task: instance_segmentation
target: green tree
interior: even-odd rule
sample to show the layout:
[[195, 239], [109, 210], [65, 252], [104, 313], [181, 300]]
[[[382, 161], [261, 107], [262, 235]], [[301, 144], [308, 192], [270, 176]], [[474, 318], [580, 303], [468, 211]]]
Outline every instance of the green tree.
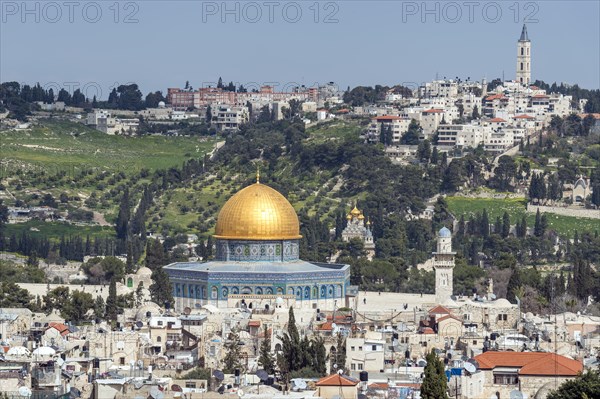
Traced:
[[160, 241], [156, 239], [149, 239], [146, 244], [146, 256], [145, 261], [146, 265], [149, 269], [154, 270], [161, 267], [166, 264], [165, 257], [164, 248]]
[[168, 274], [164, 271], [162, 267], [158, 267], [153, 270], [151, 277], [153, 282], [150, 286], [149, 289], [152, 300], [160, 306], [164, 306], [166, 302], [167, 303], [173, 303], [172, 286], [169, 279]]
[[447, 379], [444, 370], [444, 365], [433, 349], [426, 357], [427, 364], [424, 370], [425, 375], [420, 389], [421, 397], [423, 399], [448, 399], [447, 388]]
[[512, 303], [516, 303], [516, 297], [518, 292], [522, 285], [521, 278], [521, 274], [519, 270], [515, 267], [513, 267], [512, 273], [509, 279], [507, 287], [507, 299]]
[[508, 213], [504, 212], [502, 219], [502, 227], [501, 234], [503, 238], [507, 238], [509, 236], [510, 232], [510, 217]]
[[104, 299], [99, 295], [98, 294], [94, 303], [94, 314], [96, 318], [100, 319], [104, 319], [106, 310], [106, 305]]
[[226, 352], [223, 361], [223, 371], [226, 373], [233, 373], [237, 369], [243, 372], [242, 354], [240, 346], [241, 344], [238, 332], [234, 329], [232, 329], [224, 346]]
[[105, 313], [107, 321], [116, 322], [118, 313], [117, 297], [116, 280], [112, 279], [109, 285], [109, 291], [108, 296], [106, 302], [106, 311]]
[[596, 369], [597, 370], [588, 370], [577, 376], [577, 378], [565, 381], [559, 386], [557, 390], [551, 392], [547, 397], [547, 399], [595, 399], [600, 398], [600, 371]]
[[83, 291], [75, 290], [71, 294], [64, 302], [61, 311], [61, 316], [70, 321], [77, 323], [88, 319], [87, 313], [94, 307], [94, 301], [92, 295]]
[[474, 105], [472, 113], [471, 118], [475, 120], [480, 118], [480, 115], [479, 110], [477, 105]]
[[115, 227], [117, 238], [122, 239], [126, 239], [128, 234], [128, 225], [130, 217], [129, 198], [129, 192], [128, 188], [125, 188], [120, 203], [119, 210]]
[[260, 345], [258, 363], [262, 368], [270, 374], [273, 374], [275, 369], [275, 359], [273, 354], [271, 350], [271, 338], [268, 330], [266, 324], [263, 330], [264, 338]]
[[417, 145], [419, 142], [419, 138], [422, 132], [422, 129], [419, 123], [414, 119], [412, 119], [409, 125], [408, 131], [402, 135], [401, 140], [401, 144], [408, 145]]
[[0, 283], [0, 308], [29, 308], [31, 303], [32, 297], [26, 289], [22, 289], [15, 283], [4, 281]]

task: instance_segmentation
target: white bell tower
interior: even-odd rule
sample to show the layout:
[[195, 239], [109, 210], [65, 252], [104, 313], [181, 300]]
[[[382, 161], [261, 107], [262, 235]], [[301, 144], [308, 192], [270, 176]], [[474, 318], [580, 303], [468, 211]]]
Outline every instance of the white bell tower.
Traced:
[[521, 36], [517, 43], [517, 60], [516, 77], [516, 81], [527, 87], [531, 84], [531, 41], [529, 40], [526, 26], [524, 23], [522, 30]]
[[444, 227], [438, 232], [437, 243], [437, 251], [433, 252], [434, 258], [434, 267], [436, 275], [435, 288], [436, 301], [439, 305], [444, 303], [453, 295], [453, 269], [455, 265], [455, 252], [452, 252], [452, 236], [451, 232], [448, 228]]

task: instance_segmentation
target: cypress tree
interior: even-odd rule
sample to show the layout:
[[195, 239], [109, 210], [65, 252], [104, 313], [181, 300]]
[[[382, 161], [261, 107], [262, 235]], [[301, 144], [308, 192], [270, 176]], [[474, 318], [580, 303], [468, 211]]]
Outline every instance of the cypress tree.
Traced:
[[508, 213], [504, 211], [502, 223], [502, 232], [501, 234], [503, 238], [507, 238], [509, 236], [510, 232], [510, 218]]
[[433, 349], [426, 357], [427, 364], [424, 371], [425, 376], [421, 385], [420, 391], [422, 399], [448, 399], [447, 388], [447, 379], [444, 370], [444, 365], [442, 361], [441, 362]]
[[116, 285], [116, 281], [113, 277], [110, 282], [109, 289], [109, 293], [106, 302], [106, 318], [108, 321], [115, 322], [117, 318], [118, 313], [117, 294]]
[[258, 363], [265, 371], [270, 374], [274, 373], [275, 367], [275, 360], [272, 352], [271, 351], [271, 338], [266, 325], [264, 327], [264, 338], [260, 345]]

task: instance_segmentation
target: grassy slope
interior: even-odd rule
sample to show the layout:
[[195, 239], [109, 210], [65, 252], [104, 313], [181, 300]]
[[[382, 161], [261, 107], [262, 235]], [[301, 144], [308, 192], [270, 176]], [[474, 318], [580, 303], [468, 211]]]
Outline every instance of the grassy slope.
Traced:
[[[473, 198], [459, 197], [446, 197], [451, 212], [459, 219], [461, 215], [465, 215], [466, 220], [469, 216], [487, 209], [491, 224], [494, 223], [498, 216], [502, 217], [505, 211], [509, 213], [512, 225], [521, 219], [523, 215], [527, 214], [527, 223], [530, 227], [534, 225], [535, 221], [535, 214], [526, 212], [526, 199], [505, 199]], [[600, 230], [600, 221], [596, 219], [584, 218], [578, 218], [552, 214], [546, 214], [550, 228], [560, 233], [572, 237], [575, 231], [591, 231]]]
[[186, 137], [168, 137], [158, 136], [132, 137], [107, 135], [78, 123], [64, 121], [46, 120], [43, 124], [26, 131], [0, 131], [0, 158], [3, 162], [13, 166], [22, 164], [39, 166], [51, 172], [70, 171], [81, 169], [98, 168], [103, 170], [133, 172], [145, 168], [152, 170], [181, 165], [184, 160], [192, 157], [199, 157], [204, 153], [211, 150], [214, 143], [204, 141], [200, 138]]

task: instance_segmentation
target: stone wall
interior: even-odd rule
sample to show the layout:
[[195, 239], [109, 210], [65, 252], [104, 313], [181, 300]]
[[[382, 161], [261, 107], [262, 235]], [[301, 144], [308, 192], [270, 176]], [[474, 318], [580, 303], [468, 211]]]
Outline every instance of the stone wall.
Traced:
[[594, 209], [589, 209], [568, 207], [550, 206], [541, 206], [529, 204], [527, 206], [527, 211], [531, 213], [536, 213], [539, 208], [540, 213], [551, 213], [565, 216], [576, 217], [583, 217], [587, 218], [600, 219], [600, 210]]

